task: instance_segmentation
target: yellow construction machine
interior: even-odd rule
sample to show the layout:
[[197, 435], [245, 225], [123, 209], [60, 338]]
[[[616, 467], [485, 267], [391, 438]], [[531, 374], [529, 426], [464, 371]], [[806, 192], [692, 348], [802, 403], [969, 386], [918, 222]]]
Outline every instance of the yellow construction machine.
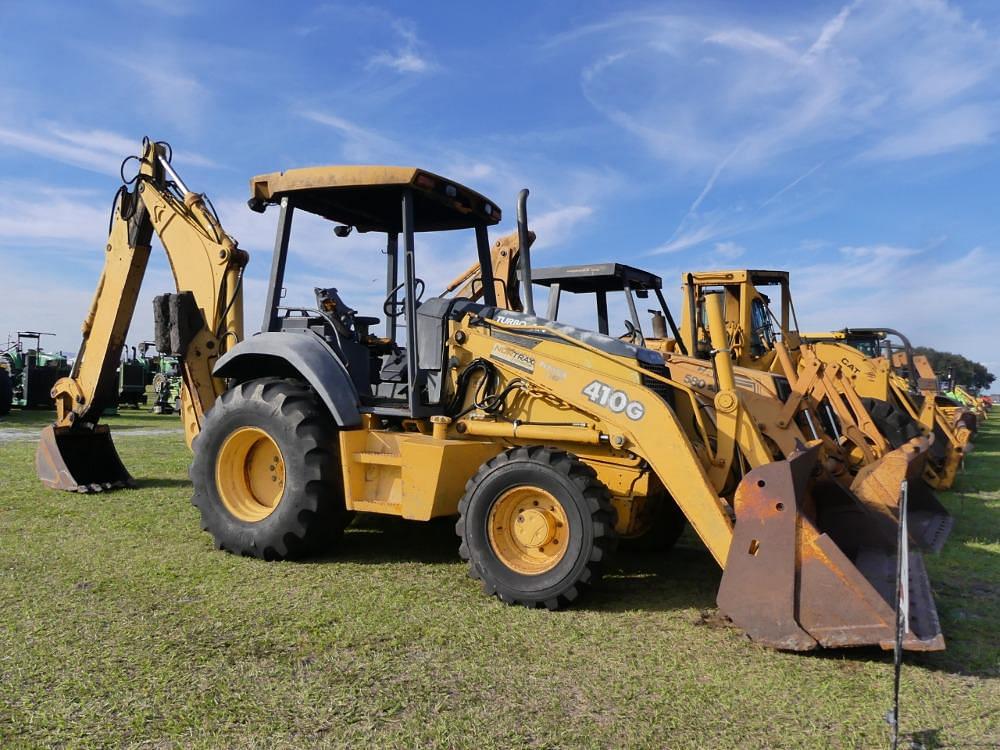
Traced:
[[[662, 353], [678, 389], [688, 393], [692, 408], [678, 410], [682, 416], [709, 414], [712, 451], [709, 474], [719, 491], [747, 470], [793, 455], [808, 440], [819, 442], [821, 460], [818, 469], [853, 492], [873, 512], [888, 514], [898, 522], [899, 487], [904, 479], [910, 486], [908, 522], [913, 541], [925, 549], [940, 551], [953, 525], [952, 517], [921, 478], [927, 442], [918, 438], [876, 457], [860, 450], [842, 433], [829, 435], [814, 406], [804, 401], [788, 403], [792, 390], [785, 375], [733, 365], [721, 310], [721, 297], [707, 299], [707, 316], [717, 313], [716, 320], [707, 321], [712, 348], [700, 358], [689, 354], [662, 292], [660, 276], [619, 262], [538, 268], [531, 273], [534, 284], [548, 288], [548, 317], [556, 320], [565, 293], [595, 297], [598, 332], [609, 334], [609, 296], [620, 293], [627, 304], [621, 338]], [[643, 326], [637, 310], [641, 301], [650, 299], [651, 326]], [[739, 399], [732, 398], [732, 390], [738, 391]]]
[[[927, 441], [924, 477], [936, 490], [950, 488], [963, 458], [970, 448], [966, 438], [956, 433], [932, 400], [923, 400], [919, 411], [913, 410], [907, 386], [893, 376], [891, 363], [882, 358], [873, 359], [857, 348], [836, 340], [806, 340], [799, 334], [786, 271], [740, 270], [689, 273], [682, 275], [684, 299], [680, 332], [687, 348], [699, 354], [711, 348], [703, 300], [716, 293], [722, 297], [725, 313], [725, 324], [735, 363], [742, 367], [783, 374], [788, 378], [792, 392], [786, 402], [787, 409], [801, 401], [811, 403], [826, 423], [828, 431], [850, 442], [856, 454], [870, 452], [876, 459], [922, 435]], [[764, 290], [778, 295], [778, 315], [773, 312], [770, 296]]]
[[[141, 200], [144, 192], [183, 192], [166, 225], [154, 209], [150, 220], [175, 268], [178, 292], [193, 301], [171, 305], [158, 333], [175, 335], [184, 365], [186, 430], [193, 441], [193, 502], [217, 546], [236, 554], [281, 560], [333, 545], [354, 511], [424, 520], [455, 515], [460, 554], [488, 594], [525, 606], [563, 607], [596, 583], [622, 529], [648, 498], [665, 495], [675, 502], [723, 571], [718, 598], [721, 612], [763, 645], [792, 650], [871, 644], [889, 648], [895, 640], [897, 527], [836, 484], [814, 475], [818, 445], [805, 445], [788, 458], [746, 473], [731, 494], [717, 492], [706, 467], [708, 436], [691, 430], [674, 409], [682, 398], [661, 355], [643, 347], [534, 316], [525, 210], [519, 211], [520, 287], [525, 313], [498, 308], [488, 231], [502, 216], [495, 202], [447, 178], [411, 167], [342, 166], [293, 169], [252, 178], [250, 208], [278, 208], [278, 227], [261, 332], [238, 342], [239, 271], [245, 258], [213, 228], [170, 235], [171, 222], [201, 225], [202, 213], [180, 210], [206, 203], [183, 188], [158, 144], [148, 143], [141, 160], [146, 177], [118, 203]], [[301, 211], [332, 221], [338, 238], [356, 231], [384, 234], [385, 298], [375, 316], [360, 315], [334, 287], [316, 287], [316, 306], [280, 306], [293, 216]], [[131, 315], [131, 300], [122, 284], [98, 291], [81, 367], [57, 390], [73, 395], [39, 448], [39, 474], [49, 486], [78, 489], [78, 454], [114, 451], [91, 406], [101, 391], [79, 381], [103, 383], [103, 364], [90, 371], [88, 360], [114, 363], [108, 352], [120, 344], [113, 328]], [[481, 302], [462, 296], [426, 298], [417, 263], [417, 234], [462, 230], [475, 235]], [[939, 651], [944, 642], [921, 555], [909, 555], [909, 606], [904, 648]], [[128, 229], [150, 227], [129, 210], [115, 212], [103, 278], [119, 278], [148, 247], [148, 236]], [[196, 280], [176, 269], [182, 257], [203, 270]], [[89, 483], [105, 487], [125, 483], [89, 475]], [[206, 263], [220, 266], [206, 282]]]

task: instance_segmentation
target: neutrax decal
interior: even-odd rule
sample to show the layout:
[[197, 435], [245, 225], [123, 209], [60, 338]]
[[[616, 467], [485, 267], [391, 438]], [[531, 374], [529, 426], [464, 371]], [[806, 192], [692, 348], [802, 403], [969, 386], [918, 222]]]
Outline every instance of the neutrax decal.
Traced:
[[491, 354], [491, 358], [504, 362], [516, 368], [529, 373], [534, 373], [535, 358], [527, 354], [500, 344], [494, 344]]
[[631, 420], [640, 420], [644, 417], [645, 409], [642, 403], [635, 400], [631, 400], [626, 392], [614, 389], [601, 381], [595, 380], [582, 389], [582, 393], [588, 397], [590, 401], [608, 409], [615, 413], [625, 413]]

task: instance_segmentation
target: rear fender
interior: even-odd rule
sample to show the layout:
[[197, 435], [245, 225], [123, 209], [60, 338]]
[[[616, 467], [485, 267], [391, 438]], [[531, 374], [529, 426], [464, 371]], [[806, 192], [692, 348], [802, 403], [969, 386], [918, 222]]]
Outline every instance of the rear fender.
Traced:
[[238, 383], [261, 377], [283, 377], [296, 378], [306, 382], [317, 392], [338, 426], [342, 428], [353, 428], [361, 425], [359, 396], [349, 374], [333, 349], [312, 332], [263, 332], [242, 341], [219, 359], [213, 371], [215, 377], [232, 379]]

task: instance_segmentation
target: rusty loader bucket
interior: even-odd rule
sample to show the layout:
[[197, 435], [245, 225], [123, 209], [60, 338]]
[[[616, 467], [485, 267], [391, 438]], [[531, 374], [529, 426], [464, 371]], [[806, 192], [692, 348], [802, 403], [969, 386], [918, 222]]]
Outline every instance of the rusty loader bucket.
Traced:
[[35, 460], [36, 472], [39, 479], [49, 488], [85, 493], [135, 487], [135, 482], [122, 463], [113, 442], [107, 425], [97, 425], [92, 429], [49, 426], [43, 429]]
[[909, 533], [913, 543], [922, 549], [936, 552], [940, 551], [949, 535], [955, 520], [941, 503], [932, 489], [922, 478], [927, 458], [929, 444], [926, 438], [915, 438], [908, 443], [888, 453], [877, 461], [862, 468], [851, 483], [851, 491], [873, 512], [887, 514], [895, 524], [899, 522], [899, 489], [902, 481], [907, 479], [909, 488], [907, 523]]
[[[717, 600], [721, 612], [757, 642], [774, 648], [801, 651], [819, 648], [875, 645], [890, 650], [895, 642], [895, 616], [894, 605], [897, 526], [889, 514], [874, 512], [838, 483], [816, 479], [817, 447], [747, 473], [737, 490], [734, 503], [736, 518], [733, 537]], [[909, 552], [909, 625], [902, 644], [906, 650], [929, 651], [944, 650], [944, 641], [924, 564], [919, 552]]]

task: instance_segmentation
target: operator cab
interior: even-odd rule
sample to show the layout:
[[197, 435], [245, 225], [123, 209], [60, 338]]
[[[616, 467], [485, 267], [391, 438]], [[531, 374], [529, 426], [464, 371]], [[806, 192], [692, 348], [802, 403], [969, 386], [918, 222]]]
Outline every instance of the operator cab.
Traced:
[[[463, 298], [425, 297], [428, 286], [418, 273], [415, 251], [415, 235], [431, 232], [472, 230], [482, 272], [482, 296], [486, 306], [497, 305], [491, 269], [488, 227], [501, 221], [501, 212], [494, 202], [455, 181], [413, 167], [333, 166], [296, 169], [257, 176], [251, 180], [250, 208], [261, 213], [270, 205], [279, 206], [279, 218], [262, 331], [310, 333], [321, 337], [344, 366], [358, 392], [363, 412], [418, 418], [443, 412], [442, 395], [448, 364], [444, 354], [450, 320], [486, 307]], [[292, 220], [295, 211], [305, 211], [334, 223], [333, 234], [343, 239], [355, 232], [384, 234], [382, 256], [386, 265], [383, 302], [372, 309], [354, 309], [352, 299], [363, 299], [372, 289], [347, 290], [343, 287], [315, 287], [315, 301], [297, 307], [281, 305]], [[331, 268], [336, 269], [337, 250], [331, 251]]]
[[[558, 319], [564, 292], [580, 295], [593, 295], [596, 301], [597, 317], [597, 330], [602, 334], [610, 336], [609, 293], [623, 293], [628, 308], [623, 322], [624, 332], [617, 338], [641, 347], [651, 346], [661, 352], [674, 351], [679, 339], [671, 314], [662, 293], [662, 279], [654, 274], [619, 262], [542, 268], [532, 271], [532, 282], [548, 288], [548, 317], [553, 320]], [[648, 300], [652, 292], [660, 307], [647, 309], [652, 316], [652, 327], [646, 329], [651, 335], [647, 336], [641, 323], [637, 301]], [[668, 322], [673, 330], [674, 338], [669, 338], [666, 331]]]
[[683, 323], [689, 339], [693, 340], [696, 357], [707, 357], [711, 348], [709, 336], [705, 300], [708, 294], [722, 294], [724, 315], [732, 347], [738, 359], [773, 361], [776, 355], [776, 343], [781, 340], [791, 349], [797, 348], [800, 340], [795, 312], [790, 293], [788, 272], [757, 270], [735, 270], [685, 274], [683, 278], [687, 301]]

